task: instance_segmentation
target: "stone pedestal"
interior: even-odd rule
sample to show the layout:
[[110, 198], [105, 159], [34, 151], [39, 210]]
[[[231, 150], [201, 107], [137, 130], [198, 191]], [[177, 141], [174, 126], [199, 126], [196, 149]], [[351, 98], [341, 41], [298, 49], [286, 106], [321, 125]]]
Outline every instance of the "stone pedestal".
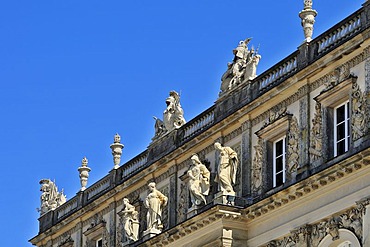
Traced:
[[161, 231], [157, 229], [147, 229], [149, 230], [145, 230], [143, 233], [143, 240], [145, 241], [150, 238], [151, 238], [161, 233]]
[[188, 209], [187, 215], [187, 219], [191, 218], [192, 216], [197, 215], [198, 211], [198, 207], [192, 207]]
[[224, 192], [217, 192], [219, 193], [215, 194], [214, 200], [214, 204], [221, 204], [230, 205], [234, 205], [235, 197], [235, 193], [233, 194], [228, 194], [226, 195], [222, 193]]

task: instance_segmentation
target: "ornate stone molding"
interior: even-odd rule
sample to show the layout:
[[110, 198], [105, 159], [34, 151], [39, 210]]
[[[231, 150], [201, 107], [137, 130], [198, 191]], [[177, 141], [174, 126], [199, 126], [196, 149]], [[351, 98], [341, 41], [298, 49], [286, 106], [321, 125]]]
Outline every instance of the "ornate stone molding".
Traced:
[[351, 130], [352, 136], [352, 141], [355, 141], [359, 139], [364, 136], [367, 132], [367, 125], [368, 115], [367, 117], [366, 111], [368, 108], [366, 98], [365, 96], [360, 89], [360, 88], [356, 81], [354, 80], [352, 84], [351, 100], [352, 106], [351, 126], [352, 132]]
[[310, 156], [310, 160], [314, 162], [322, 157], [322, 137], [323, 139], [322, 130], [322, 113], [321, 104], [318, 102], [316, 102], [314, 116], [312, 120], [312, 124], [310, 136], [310, 146], [309, 150]]
[[287, 155], [287, 173], [288, 177], [290, 176], [297, 171], [299, 164], [299, 136], [300, 130], [298, 126], [298, 122], [296, 117], [294, 116], [293, 116], [290, 122], [290, 126], [289, 131], [287, 137], [287, 148], [288, 146]]
[[252, 165], [252, 180], [251, 184], [252, 188], [252, 193], [255, 195], [259, 195], [262, 191], [262, 171], [264, 152], [264, 142], [262, 138], [259, 138], [256, 146], [254, 146], [255, 152]]
[[226, 143], [238, 136], [240, 136], [242, 132], [242, 127], [240, 127], [236, 129], [235, 130], [228, 134], [224, 137], [223, 142]]

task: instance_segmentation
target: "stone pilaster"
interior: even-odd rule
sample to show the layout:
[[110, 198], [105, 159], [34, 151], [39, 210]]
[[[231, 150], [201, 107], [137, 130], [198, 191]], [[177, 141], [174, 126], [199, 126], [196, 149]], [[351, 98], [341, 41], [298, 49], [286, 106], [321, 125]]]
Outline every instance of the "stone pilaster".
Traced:
[[76, 224], [76, 233], [75, 246], [78, 247], [82, 247], [83, 241], [83, 236], [82, 229], [83, 231], [83, 226], [82, 222], [80, 222]]
[[298, 173], [300, 173], [303, 169], [303, 172], [306, 168], [307, 164], [309, 164], [309, 140], [310, 132], [309, 134], [310, 126], [310, 113], [309, 108], [310, 110], [309, 98], [309, 94], [308, 92], [305, 96], [300, 99], [299, 104], [300, 109], [299, 122], [300, 133], [299, 152], [299, 168]]
[[176, 212], [177, 204], [177, 170], [170, 178], [169, 197], [169, 228], [170, 228], [176, 225], [177, 221], [177, 210]]
[[248, 120], [242, 124], [242, 140], [241, 149], [242, 147], [240, 160], [241, 178], [242, 185], [241, 192], [241, 196], [243, 197], [247, 197], [251, 195], [251, 172], [252, 162], [251, 141], [252, 137], [251, 126], [251, 122], [252, 121]]
[[116, 202], [112, 202], [109, 206], [109, 242], [109, 246], [111, 247], [115, 247], [116, 239], [116, 224], [117, 226], [116, 219], [117, 219], [116, 214], [117, 216], [116, 207]]

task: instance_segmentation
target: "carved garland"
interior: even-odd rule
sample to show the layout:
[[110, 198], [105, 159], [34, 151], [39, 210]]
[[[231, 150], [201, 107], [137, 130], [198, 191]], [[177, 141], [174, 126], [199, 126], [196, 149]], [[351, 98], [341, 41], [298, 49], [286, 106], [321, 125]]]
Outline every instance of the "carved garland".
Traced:
[[367, 131], [367, 124], [368, 116], [367, 118], [366, 113], [367, 105], [366, 98], [362, 92], [361, 91], [358, 84], [354, 81], [352, 85], [352, 92], [351, 96], [352, 110], [351, 124], [352, 130], [352, 140], [355, 141], [359, 139], [365, 135]]
[[258, 138], [258, 143], [255, 147], [254, 145], [255, 153], [252, 165], [252, 193], [255, 195], [259, 195], [262, 191], [262, 168], [264, 152], [264, 142], [262, 138]]
[[309, 147], [310, 159], [311, 161], [315, 161], [321, 158], [322, 156], [322, 113], [321, 104], [317, 102], [315, 106], [315, 111], [314, 116], [312, 120], [312, 125], [310, 137], [310, 149]]
[[299, 130], [297, 118], [293, 116], [290, 123], [290, 127], [289, 132], [287, 138], [288, 143], [287, 144], [288, 148], [287, 157], [288, 157], [287, 162], [287, 175], [289, 176], [297, 171], [299, 164], [299, 136], [300, 130]]

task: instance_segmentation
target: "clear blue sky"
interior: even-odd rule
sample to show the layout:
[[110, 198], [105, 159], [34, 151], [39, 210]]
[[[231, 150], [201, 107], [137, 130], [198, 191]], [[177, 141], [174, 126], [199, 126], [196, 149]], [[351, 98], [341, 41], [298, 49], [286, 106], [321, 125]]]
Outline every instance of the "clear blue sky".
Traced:
[[[123, 162], [127, 161], [146, 149], [154, 134], [154, 116], [161, 117], [165, 106], [164, 101], [171, 89], [181, 92], [181, 102], [188, 121], [212, 105], [217, 98], [220, 85], [220, 77], [233, 57], [232, 52], [240, 40], [253, 36], [251, 44], [258, 46], [262, 59], [258, 68], [259, 74], [290, 54], [300, 45], [304, 38], [298, 13], [303, 7], [303, 0], [271, 1], [220, 0], [212, 1], [130, 1], [114, 0], [110, 1], [82, 0], [45, 1], [16, 0], [0, 2], [0, 124], [1, 206], [0, 231], [3, 235], [1, 246], [12, 247], [32, 246], [27, 241], [38, 233], [38, 214], [35, 209], [40, 206], [39, 180], [43, 178], [55, 179], [58, 187], [63, 188], [68, 198], [72, 198], [80, 187], [77, 169], [86, 155], [91, 169], [89, 185], [108, 173], [113, 167], [110, 145], [116, 132], [120, 134], [124, 145]], [[364, 0], [341, 1], [335, 0], [314, 0], [314, 7], [319, 13], [316, 19], [314, 38], [359, 8]]]

